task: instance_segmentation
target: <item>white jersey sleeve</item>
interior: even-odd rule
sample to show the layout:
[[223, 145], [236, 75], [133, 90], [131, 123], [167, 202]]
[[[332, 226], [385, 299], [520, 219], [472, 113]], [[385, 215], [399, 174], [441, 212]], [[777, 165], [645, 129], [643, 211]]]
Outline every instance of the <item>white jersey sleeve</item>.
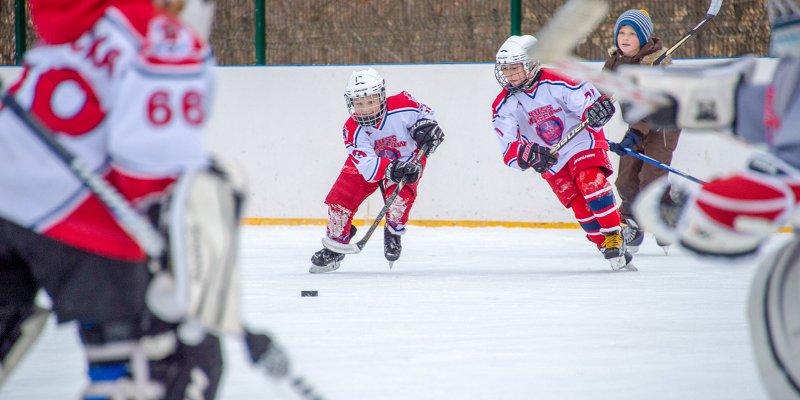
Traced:
[[514, 114], [518, 106], [518, 102], [513, 96], [509, 96], [507, 91], [503, 90], [497, 97], [492, 107], [493, 111], [492, 124], [502, 152], [504, 163], [508, 166], [520, 170], [522, 170], [518, 162], [519, 147], [529, 141], [521, 134], [517, 118]]

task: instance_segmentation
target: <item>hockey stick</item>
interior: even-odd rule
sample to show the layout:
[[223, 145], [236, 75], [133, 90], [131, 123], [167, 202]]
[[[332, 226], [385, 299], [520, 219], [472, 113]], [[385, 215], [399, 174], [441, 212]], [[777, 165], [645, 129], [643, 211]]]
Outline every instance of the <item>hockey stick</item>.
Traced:
[[[561, 70], [576, 79], [590, 82], [606, 93], [612, 93], [619, 99], [626, 102], [630, 107], [625, 112], [625, 120], [640, 120], [661, 108], [671, 104], [670, 99], [664, 94], [645, 91], [638, 87], [635, 83], [612, 72], [596, 69], [577, 60], [572, 53], [574, 46], [584, 38], [570, 31], [575, 25], [575, 19], [567, 15], [561, 16], [560, 10], [537, 35], [538, 41], [534, 47], [532, 54], [541, 62], [549, 64]], [[592, 14], [586, 10], [592, 7], [602, 8], [605, 14], [606, 5], [598, 6], [599, 1], [575, 1], [575, 8], [574, 13], [581, 16], [580, 21], [593, 29], [601, 21], [591, 18]], [[670, 48], [666, 54], [670, 54], [698, 31], [710, 20], [715, 16], [721, 6], [723, 0], [712, 0], [710, 7], [705, 18], [691, 30], [677, 43]], [[654, 65], [659, 64], [663, 59], [654, 61]], [[571, 0], [564, 8], [572, 2]]]
[[[252, 332], [244, 326], [242, 326], [245, 347], [254, 365], [269, 351], [270, 345], [272, 345], [272, 339], [265, 334], [261, 334]], [[291, 393], [305, 400], [323, 400], [323, 396], [316, 392], [303, 376], [295, 374], [287, 373], [287, 376], [281, 378], [273, 377], [271, 378], [285, 380], [286, 384], [292, 389]], [[279, 386], [285, 390], [283, 385]]]
[[[557, 153], [558, 151], [570, 141], [579, 133], [585, 129], [589, 123], [589, 119], [583, 120], [580, 124], [571, 131], [559, 142], [550, 149], [550, 152], [553, 154]], [[612, 102], [616, 101], [615, 97], [613, 95], [608, 99]]]
[[62, 160], [74, 175], [97, 196], [100, 200], [112, 213], [119, 224], [141, 247], [149, 257], [156, 258], [161, 256], [165, 247], [165, 241], [155, 228], [140, 214], [133, 207], [110, 183], [93, 171], [77, 157], [56, 140], [51, 130], [44, 125], [18, 103], [11, 93], [5, 92], [0, 98], [0, 102], [6, 105], [33, 134], [47, 147]]
[[691, 29], [679, 40], [663, 54], [656, 59], [651, 65], [659, 65], [664, 59], [670, 55], [685, 42], [700, 30], [705, 24], [716, 16], [720, 9], [723, 2], [723, 0], [712, 0], [706, 15], [695, 27]]
[[[650, 157], [628, 148], [620, 148], [627, 154], [633, 156], [641, 160], [651, 164], [685, 178], [691, 181], [702, 185], [706, 184], [706, 182], [684, 172], [675, 169], [670, 166], [663, 163]], [[609, 141], [607, 142], [611, 144], [615, 142]]]
[[[398, 184], [395, 190], [385, 202], [384, 207], [380, 210], [371, 226], [363, 238], [354, 244], [349, 243], [347, 244], [335, 241], [327, 237], [327, 235], [322, 238], [322, 243], [324, 247], [332, 251], [342, 254], [358, 254], [364, 247], [390, 207], [396, 199], [405, 183], [405, 176]], [[427, 147], [420, 149], [414, 157], [411, 162], [418, 162], [423, 156], [427, 155], [428, 149]]]

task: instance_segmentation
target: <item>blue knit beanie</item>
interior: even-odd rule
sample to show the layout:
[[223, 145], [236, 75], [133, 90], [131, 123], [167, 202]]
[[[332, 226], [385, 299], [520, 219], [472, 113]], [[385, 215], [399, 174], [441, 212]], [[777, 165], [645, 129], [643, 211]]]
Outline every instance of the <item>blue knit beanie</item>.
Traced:
[[648, 42], [653, 31], [653, 24], [646, 10], [642, 9], [640, 10], [632, 9], [624, 12], [620, 15], [616, 23], [614, 33], [614, 43], [618, 48], [617, 38], [620, 28], [624, 25], [628, 25], [632, 27], [638, 38], [640, 46], [644, 46]]

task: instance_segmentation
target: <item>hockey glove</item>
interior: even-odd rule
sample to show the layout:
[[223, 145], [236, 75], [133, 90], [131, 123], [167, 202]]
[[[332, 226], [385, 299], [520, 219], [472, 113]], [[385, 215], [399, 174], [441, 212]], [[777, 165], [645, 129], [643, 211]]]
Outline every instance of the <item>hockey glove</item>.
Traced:
[[245, 343], [251, 360], [253, 364], [264, 369], [267, 374], [275, 378], [282, 378], [288, 374], [290, 361], [287, 354], [279, 347], [274, 342], [268, 335], [245, 331]]
[[422, 119], [415, 122], [410, 128], [411, 136], [417, 144], [418, 149], [419, 148], [427, 147], [427, 154], [433, 154], [444, 138], [444, 134], [436, 121], [426, 119]]
[[549, 148], [537, 144], [532, 142], [522, 144], [519, 149], [518, 162], [522, 170], [523, 169], [532, 168], [539, 173], [544, 173], [557, 163], [558, 159], [558, 154], [552, 154]]
[[394, 160], [388, 166], [385, 171], [385, 176], [392, 181], [400, 183], [399, 182], [405, 178], [404, 183], [409, 184], [417, 182], [420, 177], [422, 168], [419, 163]]
[[595, 128], [599, 128], [606, 124], [612, 117], [615, 111], [615, 107], [611, 99], [608, 95], [603, 95], [585, 111], [585, 118], [588, 122], [588, 126]]
[[623, 149], [632, 149], [640, 143], [642, 134], [638, 131], [634, 129], [629, 129], [626, 133], [623, 139], [619, 143], [609, 142], [609, 149], [618, 155], [623, 156], [628, 155]]

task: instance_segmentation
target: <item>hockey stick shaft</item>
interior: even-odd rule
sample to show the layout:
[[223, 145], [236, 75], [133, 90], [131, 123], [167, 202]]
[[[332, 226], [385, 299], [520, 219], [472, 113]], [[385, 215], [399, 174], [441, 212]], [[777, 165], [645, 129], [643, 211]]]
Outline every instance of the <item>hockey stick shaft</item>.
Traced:
[[696, 33], [701, 30], [703, 26], [717, 15], [722, 4], [723, 0], [712, 0], [706, 15], [696, 26], [691, 29], [680, 39], [663, 54], [656, 59], [651, 65], [659, 65], [663, 60], [674, 52], [678, 48]]
[[57, 141], [50, 130], [31, 114], [22, 107], [10, 93], [5, 92], [0, 99], [38, 139], [60, 159], [64, 162], [73, 174], [98, 197], [103, 204], [112, 212], [120, 226], [124, 229], [151, 258], [160, 257], [165, 247], [164, 239], [146, 219], [134, 209], [132, 205], [108, 182], [89, 168], [86, 164]]
[[[580, 124], [571, 131], [559, 142], [550, 149], [551, 154], [555, 154], [570, 141], [579, 133], [585, 129], [589, 123], [589, 119], [583, 120]], [[608, 99], [612, 102], [616, 101], [616, 97], [612, 96]]]
[[[661, 162], [650, 157], [628, 148], [621, 148], [627, 154], [635, 157], [641, 160], [685, 178], [698, 184], [702, 185], [706, 184], [706, 182], [686, 173], [673, 168]], [[610, 144], [614, 142], [609, 141]]]
[[[385, 199], [384, 207], [379, 211], [375, 219], [364, 237], [355, 244], [348, 244], [340, 243], [330, 239], [326, 235], [322, 240], [323, 246], [332, 251], [343, 254], [355, 254], [360, 252], [369, 240], [379, 224], [383, 219], [386, 213], [399, 195], [402, 188], [405, 184], [405, 176], [398, 184], [394, 191], [389, 198]], [[427, 147], [419, 150], [412, 160], [412, 162], [418, 162], [422, 157], [427, 155], [428, 151]]]

